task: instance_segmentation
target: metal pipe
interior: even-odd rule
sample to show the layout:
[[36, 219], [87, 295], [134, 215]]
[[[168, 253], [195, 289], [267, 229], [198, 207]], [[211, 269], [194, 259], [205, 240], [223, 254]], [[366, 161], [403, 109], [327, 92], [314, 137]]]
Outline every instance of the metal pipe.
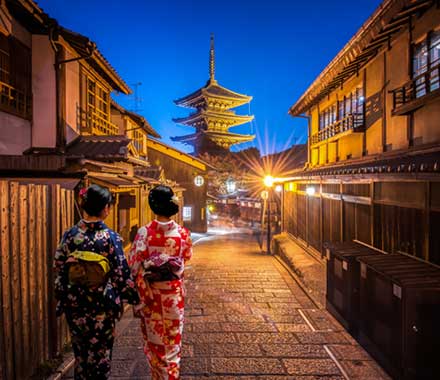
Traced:
[[268, 195], [267, 206], [268, 217], [267, 220], [267, 254], [270, 255], [271, 255], [271, 210], [271, 188], [269, 188], [268, 191], [269, 197]]
[[62, 65], [69, 62], [78, 61], [92, 56], [96, 48], [96, 44], [90, 42], [88, 48], [88, 53], [82, 56], [70, 59], [65, 59], [65, 51], [63, 46], [58, 41], [58, 32], [60, 27], [56, 21], [52, 19], [49, 21], [53, 24], [49, 26], [49, 40], [55, 55], [54, 63], [55, 75], [56, 116], [56, 149], [63, 153], [66, 145], [66, 130], [65, 126], [66, 114], [66, 108], [65, 104], [66, 94], [66, 87], [65, 69]]

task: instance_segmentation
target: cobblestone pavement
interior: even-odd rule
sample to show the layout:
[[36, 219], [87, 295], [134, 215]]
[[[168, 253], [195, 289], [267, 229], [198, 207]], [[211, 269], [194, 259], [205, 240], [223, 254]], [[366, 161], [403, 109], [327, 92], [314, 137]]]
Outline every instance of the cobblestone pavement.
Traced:
[[[326, 311], [318, 309], [280, 263], [274, 258], [261, 253], [253, 237], [249, 235], [235, 235], [231, 234], [201, 239], [195, 247], [194, 257], [186, 273], [187, 296], [186, 301], [186, 322], [183, 338], [182, 379], [264, 380], [301, 379], [363, 379], [389, 379], [381, 369], [338, 323]], [[150, 379], [145, 357], [142, 351], [142, 341], [138, 320], [132, 318], [130, 310], [118, 325], [112, 365], [112, 379]]]

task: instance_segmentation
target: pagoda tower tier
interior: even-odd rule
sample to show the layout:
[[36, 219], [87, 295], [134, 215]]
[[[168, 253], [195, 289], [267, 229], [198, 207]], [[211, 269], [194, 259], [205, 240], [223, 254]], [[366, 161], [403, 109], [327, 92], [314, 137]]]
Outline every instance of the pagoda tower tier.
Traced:
[[173, 141], [179, 142], [193, 146], [195, 156], [206, 152], [210, 153], [227, 151], [233, 145], [251, 141], [255, 138], [255, 135], [243, 135], [229, 132], [229, 128], [253, 121], [253, 115], [238, 115], [231, 109], [248, 103], [252, 100], [252, 97], [234, 92], [218, 84], [215, 78], [214, 41], [213, 35], [211, 35], [211, 43], [209, 65], [209, 72], [210, 76], [205, 86], [185, 97], [176, 100], [174, 104], [184, 107], [196, 109], [195, 112], [186, 117], [173, 119], [174, 122], [195, 128], [195, 133], [183, 136], [171, 137]]
[[215, 155], [227, 153], [232, 145], [238, 144], [254, 140], [254, 135], [245, 135], [239, 134], [204, 131], [200, 131], [193, 134], [171, 138], [174, 141], [193, 146], [194, 151], [200, 154], [207, 152]]

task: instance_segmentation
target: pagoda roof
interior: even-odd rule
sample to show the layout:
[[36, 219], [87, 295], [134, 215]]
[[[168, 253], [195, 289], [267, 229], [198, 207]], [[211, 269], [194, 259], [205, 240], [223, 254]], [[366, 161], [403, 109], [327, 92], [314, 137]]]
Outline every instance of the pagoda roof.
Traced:
[[252, 141], [255, 137], [255, 135], [247, 135], [231, 133], [227, 132], [207, 131], [202, 130], [195, 133], [183, 136], [170, 137], [172, 141], [184, 143], [189, 145], [193, 145], [197, 141], [203, 136], [204, 136], [215, 142], [220, 141], [229, 141], [229, 146], [250, 141]]
[[215, 99], [228, 101], [234, 104], [230, 107], [237, 107], [244, 104], [248, 103], [252, 100], [252, 96], [245, 95], [237, 93], [222, 86], [214, 79], [210, 78], [207, 82], [205, 86], [185, 97], [178, 99], [174, 101], [176, 105], [192, 108], [196, 108], [197, 105], [201, 103], [206, 103], [210, 99]]
[[238, 115], [231, 111], [226, 111], [218, 112], [211, 110], [201, 110], [186, 117], [173, 119], [174, 122], [182, 124], [191, 126], [201, 121], [205, 121], [207, 119], [222, 119], [226, 121], [230, 122], [230, 126], [234, 126], [243, 124], [253, 120], [254, 116], [252, 115]]

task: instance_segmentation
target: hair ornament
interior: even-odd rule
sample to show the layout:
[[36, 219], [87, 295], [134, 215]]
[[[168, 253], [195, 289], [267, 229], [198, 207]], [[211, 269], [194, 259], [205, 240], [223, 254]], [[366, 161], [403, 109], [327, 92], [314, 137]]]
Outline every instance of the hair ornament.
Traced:
[[87, 194], [87, 188], [82, 188], [79, 192], [79, 194], [80, 198], [85, 199]]

